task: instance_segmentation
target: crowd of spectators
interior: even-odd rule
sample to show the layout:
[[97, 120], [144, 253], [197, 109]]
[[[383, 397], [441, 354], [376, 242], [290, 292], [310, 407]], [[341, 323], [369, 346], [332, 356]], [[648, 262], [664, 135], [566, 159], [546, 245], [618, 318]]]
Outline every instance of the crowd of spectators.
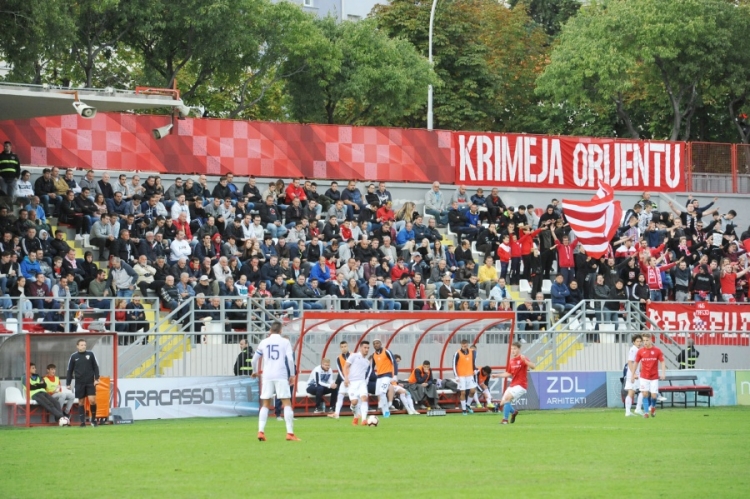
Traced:
[[[481, 188], [470, 194], [463, 185], [445, 192], [437, 181], [424, 195], [424, 216], [411, 201], [396, 207], [385, 182], [365, 183], [362, 191], [353, 180], [342, 187], [331, 181], [321, 194], [315, 181], [297, 179], [259, 182], [252, 176], [240, 184], [228, 173], [211, 188], [205, 175], [177, 180], [165, 187], [158, 175], [119, 175], [113, 182], [108, 173], [89, 171], [80, 179], [71, 170], [47, 169], [33, 181], [28, 171], [21, 172], [12, 192], [21, 207], [17, 214], [0, 208], [0, 286], [6, 311], [18, 305], [6, 298], [25, 296], [24, 312], [43, 311], [50, 326], [60, 322], [60, 298], [69, 296], [81, 307], [109, 308], [114, 299], [118, 326], [128, 331], [148, 326], [138, 296], [154, 291], [165, 309], [176, 310], [190, 298], [196, 298], [196, 318], [218, 318], [218, 310], [225, 308], [230, 326], [246, 322], [248, 298], [253, 298], [272, 315], [299, 314], [299, 309], [388, 310], [517, 310], [520, 329], [545, 329], [548, 315], [542, 292], [544, 280], [552, 280], [551, 303], [555, 313], [562, 314], [584, 300], [597, 300], [597, 319], [615, 322], [627, 299], [644, 306], [652, 300], [744, 301], [748, 290], [742, 241], [750, 237], [747, 231], [738, 238], [732, 209], [723, 214], [712, 202], [702, 207], [692, 196], [684, 207], [669, 202], [669, 210], [660, 211], [647, 192], [628, 212], [606, 256], [592, 259], [577, 242], [556, 199], [538, 213], [533, 206], [506, 206], [495, 187], [487, 197]], [[108, 264], [100, 269], [91, 250], [80, 260], [60, 229], [51, 234], [50, 217], [75, 229], [77, 239], [98, 249], [98, 260]], [[529, 298], [513, 303], [510, 288], [525, 279], [531, 287]], [[455, 235], [455, 243], [444, 238], [443, 227]]]

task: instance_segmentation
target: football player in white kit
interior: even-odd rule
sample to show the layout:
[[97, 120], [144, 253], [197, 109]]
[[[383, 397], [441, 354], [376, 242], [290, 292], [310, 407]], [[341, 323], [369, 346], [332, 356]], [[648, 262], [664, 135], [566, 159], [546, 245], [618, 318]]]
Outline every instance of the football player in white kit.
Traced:
[[368, 405], [368, 384], [371, 368], [371, 363], [367, 356], [369, 352], [370, 345], [368, 341], [362, 341], [359, 346], [359, 350], [348, 357], [344, 365], [344, 386], [348, 392], [350, 400], [352, 405], [354, 416], [352, 424], [356, 426], [361, 418], [361, 426], [367, 425]]
[[[639, 372], [635, 371], [635, 376], [633, 376], [633, 369], [636, 369], [635, 359], [638, 351], [641, 347], [642, 341], [642, 337], [639, 333], [632, 336], [632, 345], [628, 352], [627, 363], [627, 371], [625, 374], [625, 388], [628, 392], [625, 402], [625, 417], [632, 416], [631, 409], [636, 388], [638, 387], [638, 382]], [[639, 415], [643, 415], [642, 404], [643, 395], [639, 392], [636, 405], [635, 414]]]
[[293, 426], [294, 417], [291, 405], [291, 393], [290, 386], [294, 386], [296, 377], [296, 367], [294, 363], [292, 346], [289, 340], [281, 336], [282, 324], [277, 322], [270, 327], [269, 336], [259, 343], [252, 360], [253, 373], [251, 377], [258, 377], [259, 370], [258, 366], [259, 360], [263, 359], [261, 398], [262, 406], [259, 412], [259, 426], [258, 441], [266, 441], [264, 431], [272, 401], [277, 396], [282, 402], [287, 432], [286, 441], [299, 441], [300, 439], [294, 435]]

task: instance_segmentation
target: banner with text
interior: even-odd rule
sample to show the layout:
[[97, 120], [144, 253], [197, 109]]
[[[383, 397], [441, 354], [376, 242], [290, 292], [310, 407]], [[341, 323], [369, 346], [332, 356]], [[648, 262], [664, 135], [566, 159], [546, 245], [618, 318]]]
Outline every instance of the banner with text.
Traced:
[[537, 390], [540, 409], [561, 409], [578, 408], [607, 407], [607, 386], [606, 373], [602, 372], [535, 372], [529, 374]]
[[177, 378], [152, 378], [118, 379], [118, 407], [131, 407], [135, 420], [184, 418], [191, 417], [221, 417], [257, 415], [259, 410], [259, 384], [257, 379], [246, 377], [181, 377]]
[[687, 164], [685, 143], [572, 137], [454, 132], [453, 137], [454, 164], [456, 169], [456, 184], [480, 185], [497, 184], [504, 187], [563, 189], [597, 189], [599, 179], [618, 190], [642, 191], [651, 189], [667, 192], [684, 190], [685, 181], [683, 173]]
[[[694, 339], [696, 345], [717, 345], [746, 346], [750, 345], [750, 305], [707, 302], [687, 302], [681, 303], [653, 302], [647, 306], [647, 316], [658, 325], [660, 329], [667, 332], [674, 331], [679, 333], [669, 334], [671, 340], [679, 344], [684, 344], [687, 335]], [[737, 331], [737, 333], [728, 333], [724, 331]]]

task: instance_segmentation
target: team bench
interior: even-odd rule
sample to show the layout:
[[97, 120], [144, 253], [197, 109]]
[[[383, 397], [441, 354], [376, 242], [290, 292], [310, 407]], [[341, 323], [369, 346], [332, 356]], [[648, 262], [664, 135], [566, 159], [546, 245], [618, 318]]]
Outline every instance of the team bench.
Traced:
[[[684, 393], [685, 397], [683, 402], [676, 402], [679, 404], [683, 404], [686, 408], [688, 403], [687, 393], [695, 393], [694, 402], [694, 406], [697, 407], [699, 396], [705, 397], [705, 400], [701, 400], [701, 403], [706, 403], [709, 408], [711, 399], [714, 393], [712, 387], [708, 385], [697, 385], [697, 375], [676, 375], [674, 376], [668, 376], [664, 379], [670, 384], [658, 387], [660, 394], [669, 394], [671, 398], [671, 405], [675, 406], [674, 393]], [[675, 384], [672, 382], [686, 382], [690, 384]], [[663, 401], [660, 406], [663, 407]]]

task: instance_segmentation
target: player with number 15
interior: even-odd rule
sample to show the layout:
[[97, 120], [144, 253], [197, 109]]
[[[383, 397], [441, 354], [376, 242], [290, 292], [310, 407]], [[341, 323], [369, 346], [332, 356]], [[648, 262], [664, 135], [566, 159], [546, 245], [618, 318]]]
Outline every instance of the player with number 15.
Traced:
[[291, 344], [288, 339], [281, 337], [282, 324], [277, 322], [272, 325], [269, 331], [269, 336], [260, 342], [252, 359], [253, 377], [259, 377], [259, 361], [263, 358], [262, 373], [262, 384], [260, 397], [262, 406], [259, 412], [259, 426], [258, 441], [266, 441], [264, 431], [272, 401], [277, 396], [282, 402], [287, 432], [286, 440], [291, 441], [301, 440], [294, 435], [293, 426], [294, 417], [291, 405], [291, 394], [290, 385], [295, 386], [296, 373]]

